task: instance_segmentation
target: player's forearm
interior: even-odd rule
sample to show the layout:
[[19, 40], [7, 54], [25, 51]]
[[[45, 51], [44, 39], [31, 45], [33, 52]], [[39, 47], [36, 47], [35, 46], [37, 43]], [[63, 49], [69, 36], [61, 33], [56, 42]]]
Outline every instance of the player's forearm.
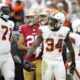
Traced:
[[75, 54], [74, 49], [73, 49], [71, 40], [68, 34], [67, 37], [65, 40], [67, 46], [69, 50], [70, 56], [73, 62], [75, 62]]
[[37, 45], [33, 44], [35, 45], [32, 45], [30, 49], [29, 48], [27, 54], [26, 59], [30, 60], [29, 59], [32, 54], [33, 54], [37, 47]]
[[28, 49], [28, 47], [24, 46], [26, 45], [20, 44], [18, 42], [18, 48], [22, 50], [27, 51]]
[[70, 51], [71, 58], [73, 63], [74, 61], [75, 63], [75, 54], [73, 50], [71, 53]]

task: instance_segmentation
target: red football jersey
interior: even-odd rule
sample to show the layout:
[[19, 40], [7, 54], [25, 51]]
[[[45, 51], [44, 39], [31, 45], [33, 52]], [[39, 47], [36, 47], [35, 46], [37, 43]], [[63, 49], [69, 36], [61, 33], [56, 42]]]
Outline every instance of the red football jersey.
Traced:
[[[40, 26], [40, 24], [37, 24], [33, 27], [32, 27], [25, 25], [21, 25], [19, 28], [19, 32], [23, 33], [25, 41], [25, 45], [28, 47], [29, 47], [34, 43], [34, 39], [35, 40], [38, 33], [38, 29]], [[35, 57], [34, 53], [30, 58], [30, 61], [32, 61], [36, 60]], [[37, 59], [41, 58], [41, 53], [38, 58]], [[26, 54], [25, 52], [24, 57], [25, 59]]]

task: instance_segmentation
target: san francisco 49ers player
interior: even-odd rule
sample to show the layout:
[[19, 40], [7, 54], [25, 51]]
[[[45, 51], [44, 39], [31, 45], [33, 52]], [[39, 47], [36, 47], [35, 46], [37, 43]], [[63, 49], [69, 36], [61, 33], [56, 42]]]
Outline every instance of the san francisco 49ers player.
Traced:
[[76, 19], [78, 20], [74, 20], [72, 23], [73, 32], [70, 33], [70, 37], [72, 41], [73, 47], [75, 51], [75, 55], [76, 65], [75, 73], [73, 79], [74, 80], [80, 80], [80, 19]]
[[53, 12], [52, 9], [48, 8], [42, 8], [40, 11], [40, 24], [43, 25], [48, 25], [49, 19], [50, 12], [51, 14]]
[[0, 3], [0, 68], [1, 72], [4, 77], [5, 80], [14, 80], [15, 75], [14, 74], [15, 69], [14, 71], [15, 67], [14, 66], [14, 61], [13, 60], [10, 52], [11, 48], [11, 40], [12, 30], [14, 26], [14, 23], [12, 21], [8, 20], [8, 19], [10, 15], [10, 10], [8, 6], [3, 3]]
[[45, 26], [41, 26], [39, 29], [39, 33], [37, 38], [31, 48], [28, 50], [27, 58], [28, 60], [31, 54], [32, 56], [32, 52], [34, 52], [36, 48], [40, 45], [41, 42], [43, 42], [44, 46], [43, 54], [42, 59], [42, 80], [51, 80], [51, 78], [53, 75], [53, 73], [56, 79], [57, 80], [66, 80], [66, 76], [64, 64], [62, 56], [62, 46], [64, 42], [65, 41], [70, 51], [71, 56], [72, 60], [72, 62], [70, 66], [70, 70], [72, 74], [73, 73], [75, 66], [75, 56], [74, 51], [72, 46], [71, 41], [68, 34], [69, 30], [67, 27], [63, 27], [64, 21], [65, 21], [65, 17], [63, 13], [59, 12], [57, 13], [53, 14], [55, 13], [50, 14], [49, 21], [49, 25]]
[[[38, 24], [38, 11], [34, 9], [31, 9], [27, 11], [26, 16], [26, 24], [20, 26], [19, 30], [20, 32], [19, 38], [19, 42], [18, 45], [19, 49], [21, 49], [27, 52], [25, 52], [26, 55], [28, 50], [33, 43], [38, 33], [38, 29], [40, 26], [40, 24]], [[24, 76], [25, 80], [33, 80], [34, 74], [34, 73], [36, 73], [36, 80], [41, 80], [41, 55], [38, 53], [42, 50], [39, 48], [33, 53], [35, 54], [31, 55], [29, 61], [35, 64], [36, 66], [35, 72], [33, 72], [35, 71], [28, 71], [24, 70]]]

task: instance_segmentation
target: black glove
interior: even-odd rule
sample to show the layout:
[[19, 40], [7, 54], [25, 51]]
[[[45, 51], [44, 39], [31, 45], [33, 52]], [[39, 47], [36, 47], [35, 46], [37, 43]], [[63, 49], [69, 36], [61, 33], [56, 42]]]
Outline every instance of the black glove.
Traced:
[[75, 62], [72, 62], [69, 67], [69, 70], [71, 74], [74, 74], [75, 67], [75, 65], [76, 67]]
[[33, 65], [33, 63], [28, 61], [29, 60], [24, 60], [23, 64], [23, 68], [28, 71], [30, 72], [31, 71], [35, 71], [36, 67], [34, 63]]

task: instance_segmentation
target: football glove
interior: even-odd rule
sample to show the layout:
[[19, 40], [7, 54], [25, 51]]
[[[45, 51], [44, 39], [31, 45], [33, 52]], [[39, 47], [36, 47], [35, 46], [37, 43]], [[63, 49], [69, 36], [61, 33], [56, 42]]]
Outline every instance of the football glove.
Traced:
[[23, 64], [23, 68], [28, 71], [30, 72], [31, 71], [35, 71], [36, 67], [36, 65], [31, 62], [27, 61], [29, 60], [24, 60]]
[[75, 65], [76, 67], [75, 62], [72, 62], [69, 67], [69, 70], [71, 74], [74, 74], [75, 67]]

